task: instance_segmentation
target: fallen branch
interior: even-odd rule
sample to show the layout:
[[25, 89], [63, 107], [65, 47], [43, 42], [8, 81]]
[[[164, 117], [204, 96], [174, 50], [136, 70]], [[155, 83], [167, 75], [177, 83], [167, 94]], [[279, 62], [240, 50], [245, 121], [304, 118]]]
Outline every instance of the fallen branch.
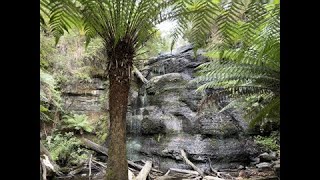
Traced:
[[136, 180], [134, 173], [129, 169], [128, 170], [128, 180]]
[[46, 159], [47, 159], [46, 161], [50, 162], [46, 164], [51, 164], [53, 166], [52, 171], [59, 175], [63, 174], [60, 171], [60, 167], [54, 162], [56, 161], [53, 161], [50, 153], [47, 149], [42, 143], [40, 140], [40, 157], [41, 155]]
[[218, 170], [217, 170], [212, 167], [210, 158], [208, 158], [209, 160], [209, 166], [212, 172], [214, 172], [214, 174], [220, 178], [224, 178], [233, 179], [231, 180], [235, 179], [235, 178], [228, 174], [223, 172], [218, 172]]
[[104, 164], [100, 162], [96, 161], [93, 159], [92, 158], [92, 162], [93, 162], [100, 165], [105, 168], [106, 168], [108, 167]]
[[46, 172], [46, 168], [45, 164], [44, 164], [42, 159], [40, 157], [40, 161], [42, 169], [42, 180], [46, 180], [46, 175], [47, 177]]
[[170, 168], [170, 171], [174, 171], [180, 173], [190, 174], [199, 175], [199, 172], [190, 170], [179, 169], [175, 168]]
[[[107, 156], [108, 156], [108, 149], [87, 139], [83, 137], [80, 138], [80, 139], [83, 144], [84, 145], [88, 148], [89, 148], [95, 151], [103, 154]], [[144, 167], [140, 165], [133, 162], [129, 160], [128, 159], [128, 164], [140, 170]], [[151, 168], [151, 171], [160, 173], [164, 173], [161, 171], [157, 170], [153, 168]]]
[[148, 82], [148, 81], [137, 68], [133, 65], [133, 71], [136, 76], [145, 84], [149, 83]]
[[212, 172], [214, 172], [217, 176], [218, 172], [218, 171], [212, 167], [211, 163], [211, 159], [209, 158], [208, 157], [209, 162], [209, 166]]
[[152, 167], [152, 163], [151, 161], [147, 161], [140, 172], [139, 173], [136, 179], [137, 180], [146, 180], [149, 173]]
[[197, 167], [188, 159], [186, 154], [184, 150], [182, 149], [181, 150], [180, 149], [181, 155], [186, 163], [189, 165], [195, 170], [203, 177], [204, 175], [203, 171]]
[[75, 175], [79, 173], [83, 170], [86, 169], [86, 166], [82, 166], [80, 167], [75, 169], [69, 172], [68, 175], [74, 176]]
[[108, 149], [104, 147], [89, 140], [83, 137], [80, 138], [80, 139], [83, 144], [84, 145], [88, 148], [101, 153], [107, 156]]
[[91, 168], [92, 158], [92, 154], [90, 155], [89, 164], [89, 176], [88, 174], [90, 180], [91, 178]]
[[206, 176], [202, 179], [205, 180], [226, 180], [218, 177], [209, 176]]
[[165, 174], [164, 176], [167, 176], [170, 172], [170, 168]]
[[[129, 160], [128, 159], [128, 164], [140, 170], [144, 167], [140, 165], [133, 162]], [[157, 170], [153, 168], [151, 168], [151, 171], [160, 173], [164, 173], [161, 171]]]

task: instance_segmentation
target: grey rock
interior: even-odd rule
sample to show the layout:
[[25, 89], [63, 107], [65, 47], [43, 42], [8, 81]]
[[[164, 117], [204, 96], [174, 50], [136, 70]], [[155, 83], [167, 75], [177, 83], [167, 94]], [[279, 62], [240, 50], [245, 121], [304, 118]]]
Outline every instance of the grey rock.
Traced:
[[147, 116], [145, 116], [142, 121], [141, 124], [141, 133], [143, 134], [150, 135], [162, 133], [164, 132], [164, 125], [161, 119], [155, 118], [157, 119], [151, 119]]
[[[213, 109], [198, 111], [199, 102], [203, 98], [203, 94], [195, 92], [197, 85], [189, 82], [195, 78], [195, 68], [208, 60], [203, 55], [203, 50], [197, 50], [197, 58], [195, 58], [191, 45], [187, 45], [176, 50], [172, 53], [162, 53], [157, 57], [151, 58], [145, 63], [143, 68], [140, 70], [142, 74], [149, 82], [144, 84], [133, 81], [133, 85], [130, 91], [130, 97], [128, 98], [127, 125], [127, 149], [128, 159], [133, 160], [144, 160], [151, 159], [154, 165], [165, 171], [169, 168], [178, 168], [187, 169], [190, 167], [184, 163], [180, 155], [180, 150], [183, 149], [188, 153], [188, 158], [198, 167], [206, 171], [210, 171], [207, 161], [210, 157], [213, 167], [218, 169], [222, 168], [236, 168], [240, 165], [250, 163], [250, 157], [256, 157], [260, 153], [259, 149], [255, 143], [246, 137], [247, 123], [242, 119], [242, 114], [234, 110], [226, 111], [226, 113], [217, 113], [218, 109]], [[97, 116], [108, 109], [108, 102], [102, 103], [101, 99], [107, 92], [108, 85], [102, 80], [96, 78], [92, 83], [86, 84], [82, 82], [78, 82], [65, 88], [64, 101], [65, 106], [74, 112]], [[260, 161], [255, 161], [256, 165]]]
[[270, 161], [275, 160], [278, 158], [274, 155], [276, 154], [272, 154], [264, 153], [262, 154], [260, 154], [259, 157], [261, 162], [272, 162]]
[[280, 164], [277, 164], [273, 166], [273, 168], [277, 176], [280, 178]]
[[273, 163], [273, 165], [280, 164], [280, 159], [275, 160], [277, 161], [273, 161], [272, 165]]
[[158, 94], [162, 92], [171, 90], [172, 91], [176, 91], [174, 90], [184, 88], [185, 83], [183, 78], [180, 73], [169, 73], [171, 74], [167, 74], [159, 76], [154, 77], [150, 79], [146, 89], [147, 90], [147, 94], [151, 95], [156, 94]]
[[192, 44], [188, 44], [188, 45], [183, 46], [176, 48], [178, 49], [173, 50], [173, 54], [177, 55], [182, 54], [186, 52], [194, 50], [193, 49], [193, 45]]
[[251, 162], [250, 163], [251, 165], [255, 165], [259, 163], [260, 163], [260, 158], [258, 157], [254, 158], [250, 158]]
[[272, 151], [272, 152], [269, 153], [269, 154], [272, 158], [272, 160], [276, 160], [277, 158], [277, 153]]
[[257, 167], [259, 171], [268, 170], [270, 170], [272, 165], [271, 163], [265, 162], [261, 162], [263, 163], [256, 164], [256, 168]]
[[200, 133], [206, 135], [210, 135], [219, 138], [225, 138], [237, 136], [238, 132], [238, 130], [234, 123], [232, 121], [231, 117], [225, 115], [221, 113], [209, 113], [198, 117], [197, 122], [198, 120], [200, 124]]

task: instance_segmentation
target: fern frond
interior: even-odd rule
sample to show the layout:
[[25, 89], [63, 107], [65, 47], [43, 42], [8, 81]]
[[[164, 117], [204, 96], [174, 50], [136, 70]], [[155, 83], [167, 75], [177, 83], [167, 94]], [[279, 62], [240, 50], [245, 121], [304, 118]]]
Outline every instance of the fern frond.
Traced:
[[48, 23], [50, 25], [50, 29], [52, 33], [56, 38], [56, 44], [58, 43], [59, 39], [64, 33], [64, 31], [69, 31], [73, 26], [77, 26], [79, 25], [81, 21], [80, 17], [78, 13], [78, 9], [74, 1], [70, 0], [63, 0], [65, 1], [57, 0], [51, 0], [50, 3], [45, 6], [49, 9], [50, 13], [50, 19]]
[[197, 72], [197, 77], [191, 82], [199, 85], [197, 91], [206, 93], [207, 95], [202, 102], [201, 107], [205, 104], [216, 103], [222, 99], [232, 99], [229, 104], [223, 107], [221, 111], [232, 108], [238, 108], [243, 109], [246, 113], [246, 117], [251, 120], [251, 124], [255, 124], [264, 120], [268, 115], [272, 114], [278, 118], [280, 98], [280, 20], [279, 12], [280, 4], [263, 4], [258, 1], [252, 1], [248, 4], [236, 1], [225, 3], [223, 12], [218, 18], [218, 27], [217, 34], [222, 40], [209, 48], [205, 56], [212, 59], [212, 61], [201, 65], [196, 68]]
[[173, 40], [171, 46], [172, 48], [175, 43], [178, 37], [183, 35], [189, 30], [188, 36], [188, 40], [193, 44], [195, 49], [202, 47], [204, 43], [209, 36], [216, 16], [218, 15], [220, 8], [217, 4], [218, 3], [211, 0], [201, 0], [203, 1], [195, 0], [190, 0], [186, 1], [181, 1], [175, 5], [175, 13], [179, 15], [177, 18], [177, 24], [178, 24], [176, 28], [171, 35]]
[[279, 116], [280, 108], [280, 99], [281, 98], [277, 97], [273, 99], [272, 100], [272, 101], [268, 103], [263, 107], [256, 113], [253, 113], [257, 111], [252, 111], [252, 112], [247, 114], [247, 118], [248, 116], [249, 118], [253, 120], [251, 120], [249, 125], [252, 127], [257, 124], [261, 124], [262, 122], [268, 118], [273, 118], [277, 120]]

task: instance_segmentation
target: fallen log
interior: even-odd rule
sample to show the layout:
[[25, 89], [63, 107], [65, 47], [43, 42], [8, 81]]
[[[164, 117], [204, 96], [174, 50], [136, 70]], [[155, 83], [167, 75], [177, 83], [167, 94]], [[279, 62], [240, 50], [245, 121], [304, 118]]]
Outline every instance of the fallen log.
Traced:
[[40, 140], [40, 156], [45, 157], [43, 158], [47, 159], [45, 160], [50, 162], [46, 164], [51, 164], [53, 166], [52, 171], [57, 174], [59, 175], [63, 174], [60, 171], [60, 167], [54, 162], [56, 161], [53, 161], [50, 153], [47, 149], [42, 143]]
[[155, 180], [181, 180], [181, 178], [177, 178], [173, 176], [166, 175], [164, 176], [156, 177]]
[[83, 137], [80, 138], [80, 139], [83, 144], [84, 145], [88, 148], [101, 153], [107, 156], [108, 156], [107, 151], [108, 153], [108, 149], [102, 146], [87, 139]]
[[92, 154], [90, 155], [89, 164], [89, 174], [88, 177], [89, 175], [89, 180], [91, 179], [91, 168], [92, 158]]
[[233, 179], [231, 180], [236, 179], [229, 174], [224, 172], [218, 172], [218, 170], [217, 170], [212, 167], [210, 157], [209, 160], [209, 166], [212, 172], [214, 172], [214, 174], [220, 178], [222, 178]]
[[73, 176], [77, 174], [86, 169], [86, 165], [82, 164], [80, 165], [82, 166], [79, 166], [73, 170], [68, 173], [68, 175]]
[[199, 175], [199, 172], [190, 170], [179, 169], [175, 168], [170, 168], [170, 171], [174, 171], [180, 173], [190, 174]]
[[204, 175], [203, 171], [194, 165], [187, 157], [187, 155], [183, 149], [180, 150], [181, 154], [181, 155], [186, 163], [189, 165], [203, 177]]
[[139, 173], [136, 179], [137, 180], [146, 180], [149, 173], [152, 167], [152, 163], [151, 161], [147, 161]]
[[46, 179], [47, 173], [46, 172], [46, 168], [45, 164], [44, 164], [42, 159], [40, 157], [41, 168], [42, 166], [41, 170], [42, 168], [42, 174], [41, 178], [42, 176], [41, 180], [48, 180]]
[[170, 172], [170, 168], [165, 174], [164, 176], [167, 176]]
[[105, 168], [106, 168], [108, 167], [104, 164], [100, 162], [96, 161], [93, 159], [92, 158], [92, 162], [93, 162], [100, 165], [101, 166]]
[[148, 82], [148, 81], [137, 68], [133, 65], [133, 71], [136, 76], [145, 84], [149, 83]]
[[205, 180], [226, 180], [218, 177], [209, 176], [206, 176], [202, 179]]
[[[129, 160], [128, 159], [128, 164], [140, 170], [144, 167], [140, 165], [133, 162]], [[164, 173], [161, 171], [157, 170], [153, 168], [151, 168], [151, 171], [160, 173]]]
[[128, 170], [128, 180], [136, 180], [136, 178], [133, 172], [129, 169]]
[[[83, 137], [80, 138], [80, 139], [83, 144], [84, 145], [88, 148], [93, 150], [97, 152], [99, 152], [107, 156], [108, 156], [108, 149], [102, 146], [87, 139]], [[140, 165], [135, 163], [132, 161], [128, 160], [128, 164], [140, 170], [144, 167]], [[157, 170], [153, 168], [152, 167], [151, 171], [160, 173], [164, 173], [161, 171]]]

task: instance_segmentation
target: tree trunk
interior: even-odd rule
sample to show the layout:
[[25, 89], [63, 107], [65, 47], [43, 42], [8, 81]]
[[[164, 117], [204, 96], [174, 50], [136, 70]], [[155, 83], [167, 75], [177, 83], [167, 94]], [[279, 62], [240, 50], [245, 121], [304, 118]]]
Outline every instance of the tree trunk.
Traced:
[[122, 40], [116, 45], [114, 49], [107, 49], [107, 55], [109, 59], [109, 80], [110, 84], [109, 89], [109, 102], [110, 124], [110, 128], [109, 132], [110, 136], [110, 143], [108, 149], [107, 178], [105, 179], [109, 180], [128, 180], [128, 167], [126, 155], [126, 118], [128, 99], [130, 84], [130, 78], [132, 63], [133, 55], [134, 51], [126, 42]]

